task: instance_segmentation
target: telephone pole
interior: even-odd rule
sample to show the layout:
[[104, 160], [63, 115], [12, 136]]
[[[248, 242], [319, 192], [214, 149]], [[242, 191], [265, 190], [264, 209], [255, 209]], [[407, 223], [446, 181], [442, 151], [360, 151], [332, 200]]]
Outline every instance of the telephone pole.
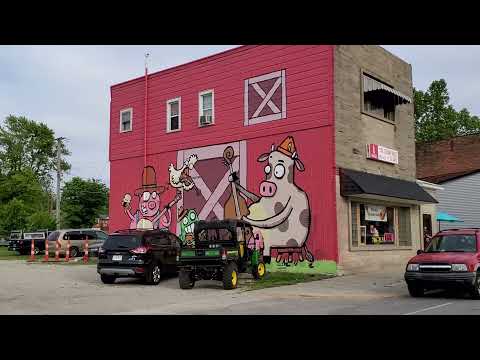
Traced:
[[56, 199], [56, 220], [57, 230], [60, 229], [60, 194], [61, 172], [61, 141], [65, 138], [61, 137], [56, 139], [57, 141], [57, 164], [56, 162], [57, 178]]

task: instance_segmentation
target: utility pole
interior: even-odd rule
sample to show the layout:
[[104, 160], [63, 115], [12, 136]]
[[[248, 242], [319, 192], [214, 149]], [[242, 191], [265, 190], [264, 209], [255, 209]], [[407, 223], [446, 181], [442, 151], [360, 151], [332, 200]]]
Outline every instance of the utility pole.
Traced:
[[57, 174], [57, 180], [56, 199], [56, 222], [57, 230], [60, 229], [60, 194], [61, 172], [61, 142], [64, 138], [61, 137], [56, 139], [57, 141], [57, 162], [56, 166]]

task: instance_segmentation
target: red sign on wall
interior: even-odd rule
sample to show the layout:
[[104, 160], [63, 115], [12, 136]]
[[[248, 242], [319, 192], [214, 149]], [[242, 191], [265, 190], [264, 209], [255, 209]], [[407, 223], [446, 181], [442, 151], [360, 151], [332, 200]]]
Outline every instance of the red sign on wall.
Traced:
[[375, 160], [389, 163], [394, 164], [398, 164], [398, 151], [381, 146], [377, 144], [367, 144], [367, 158]]

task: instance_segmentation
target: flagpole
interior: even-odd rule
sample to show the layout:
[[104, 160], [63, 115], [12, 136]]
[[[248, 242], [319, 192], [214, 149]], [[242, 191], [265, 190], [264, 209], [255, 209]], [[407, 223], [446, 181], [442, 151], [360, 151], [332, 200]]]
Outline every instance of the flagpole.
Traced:
[[147, 165], [147, 122], [148, 100], [148, 66], [147, 61], [149, 54], [150, 53], [146, 53], [145, 56], [145, 93], [144, 106], [145, 104], [144, 113], [144, 167], [148, 166]]

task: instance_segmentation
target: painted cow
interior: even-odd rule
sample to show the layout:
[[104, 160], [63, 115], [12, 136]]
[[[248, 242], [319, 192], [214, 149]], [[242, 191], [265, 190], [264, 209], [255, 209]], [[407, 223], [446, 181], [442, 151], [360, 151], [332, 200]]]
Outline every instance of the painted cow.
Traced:
[[257, 161], [264, 163], [265, 180], [260, 185], [260, 197], [248, 191], [236, 183], [237, 190], [254, 202], [248, 208], [249, 214], [242, 218], [252, 225], [256, 230], [260, 232], [263, 239], [265, 253], [270, 254], [272, 249], [277, 252], [277, 261], [292, 262], [296, 263], [305, 259], [312, 263], [313, 256], [307, 248], [306, 243], [309, 233], [311, 215], [307, 195], [295, 182], [295, 171], [304, 171], [304, 165], [298, 157], [292, 137], [288, 137], [275, 149], [273, 144], [270, 152], [260, 155]]

